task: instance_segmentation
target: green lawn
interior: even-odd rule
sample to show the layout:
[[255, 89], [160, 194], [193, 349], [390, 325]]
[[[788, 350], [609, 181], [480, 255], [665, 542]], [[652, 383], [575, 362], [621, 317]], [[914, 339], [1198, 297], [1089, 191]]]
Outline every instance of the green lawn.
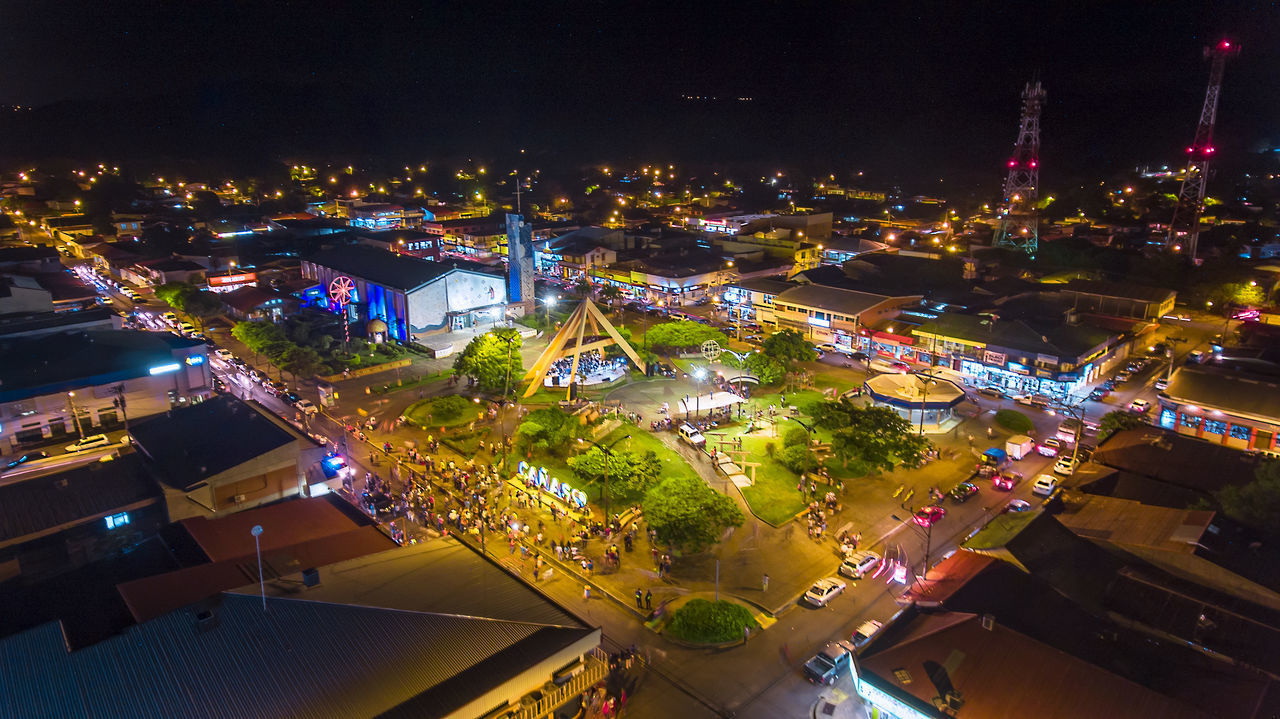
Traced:
[[456, 427], [466, 425], [480, 417], [486, 405], [482, 403], [469, 402], [466, 408], [456, 417], [446, 420], [433, 417], [433, 402], [438, 398], [429, 398], [414, 403], [407, 408], [404, 413], [410, 423], [427, 430]]
[[[776, 450], [782, 448], [781, 438], [757, 437], [743, 437], [743, 447], [750, 461], [762, 462], [756, 469], [754, 484], [742, 489], [742, 494], [756, 515], [774, 526], [783, 524], [805, 508], [807, 503], [802, 495], [796, 491], [797, 476], [770, 458], [765, 450], [766, 444], [773, 443]], [[747, 477], [752, 476], [748, 470]]]

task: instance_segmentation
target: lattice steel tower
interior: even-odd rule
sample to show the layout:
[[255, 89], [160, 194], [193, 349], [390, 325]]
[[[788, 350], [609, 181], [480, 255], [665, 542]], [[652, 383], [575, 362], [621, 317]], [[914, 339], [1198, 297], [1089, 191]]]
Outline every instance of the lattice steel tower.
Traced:
[[1023, 103], [1019, 131], [1012, 158], [1008, 161], [1001, 218], [994, 237], [995, 246], [1012, 247], [1034, 255], [1038, 248], [1038, 212], [1035, 206], [1038, 195], [1040, 135], [1040, 115], [1046, 94], [1038, 80], [1027, 84], [1022, 94]]
[[1197, 262], [1197, 251], [1200, 217], [1202, 212], [1208, 177], [1210, 161], [1215, 151], [1213, 135], [1222, 80], [1227, 59], [1239, 53], [1240, 48], [1225, 39], [1215, 45], [1204, 49], [1204, 57], [1212, 59], [1208, 86], [1194, 141], [1186, 150], [1188, 157], [1185, 175], [1168, 233], [1167, 242], [1172, 247], [1182, 238], [1193, 263]]

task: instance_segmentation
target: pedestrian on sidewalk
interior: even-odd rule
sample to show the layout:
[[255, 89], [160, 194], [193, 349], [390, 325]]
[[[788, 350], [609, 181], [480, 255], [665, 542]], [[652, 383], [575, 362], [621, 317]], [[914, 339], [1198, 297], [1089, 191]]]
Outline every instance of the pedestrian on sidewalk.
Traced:
[[651, 590], [646, 590], [644, 597], [645, 610], [652, 610], [652, 595]]
[[762, 591], [767, 592], [769, 585], [769, 576], [767, 573], [763, 575], [762, 584]]
[[591, 589], [589, 585], [584, 585], [584, 589], [583, 594], [584, 600], [590, 600], [590, 593]]
[[634, 593], [636, 605], [637, 609], [643, 609], [643, 594], [641, 589], [637, 588]]

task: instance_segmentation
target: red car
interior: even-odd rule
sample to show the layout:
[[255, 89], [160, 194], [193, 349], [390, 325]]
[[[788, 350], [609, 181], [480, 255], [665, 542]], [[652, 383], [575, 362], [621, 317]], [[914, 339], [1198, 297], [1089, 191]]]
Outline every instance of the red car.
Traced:
[[994, 489], [1006, 491], [1011, 491], [1022, 477], [1020, 473], [1009, 471], [1005, 471], [992, 476], [993, 486]]
[[915, 512], [913, 519], [919, 525], [926, 528], [931, 526], [942, 519], [946, 514], [945, 508], [934, 505], [928, 505]]

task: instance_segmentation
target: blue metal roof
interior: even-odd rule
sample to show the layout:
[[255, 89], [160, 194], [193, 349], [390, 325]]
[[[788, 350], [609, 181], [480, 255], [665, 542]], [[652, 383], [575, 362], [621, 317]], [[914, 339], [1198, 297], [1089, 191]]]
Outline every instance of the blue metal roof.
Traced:
[[[268, 597], [265, 612], [258, 596], [224, 594], [215, 612], [217, 625], [202, 630], [191, 607], [128, 629], [123, 634], [78, 651], [67, 653], [59, 623], [49, 623], [0, 641], [0, 717], [22, 717], [168, 719], [175, 717], [242, 719], [249, 717], [287, 717], [301, 719], [340, 719], [377, 716], [426, 694], [435, 698], [432, 715], [448, 713], [450, 704], [479, 694], [595, 630], [382, 609]], [[504, 671], [468, 671], [481, 665]]]

